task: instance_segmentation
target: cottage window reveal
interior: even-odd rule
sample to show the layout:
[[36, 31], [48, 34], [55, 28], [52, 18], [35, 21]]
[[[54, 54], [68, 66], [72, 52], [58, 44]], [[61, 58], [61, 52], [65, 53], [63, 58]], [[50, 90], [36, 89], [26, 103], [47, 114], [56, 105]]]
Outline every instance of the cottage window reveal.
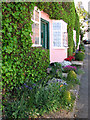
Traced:
[[63, 32], [63, 45], [64, 47], [68, 47], [68, 36], [67, 32]]
[[32, 42], [34, 46], [36, 45], [40, 45], [40, 11], [36, 9], [38, 8], [36, 7], [35, 6], [33, 13], [33, 15], [31, 19], [33, 21], [32, 28], [33, 35], [31, 36], [32, 38]]
[[56, 47], [61, 47], [61, 23], [59, 22], [53, 22], [53, 46]]
[[73, 38], [75, 45], [76, 48], [76, 32], [77, 31], [73, 30]]

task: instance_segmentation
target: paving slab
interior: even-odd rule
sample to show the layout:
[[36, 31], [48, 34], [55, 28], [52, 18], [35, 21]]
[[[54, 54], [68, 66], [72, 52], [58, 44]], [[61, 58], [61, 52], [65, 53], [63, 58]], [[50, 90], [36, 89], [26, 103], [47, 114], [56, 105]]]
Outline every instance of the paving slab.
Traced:
[[[83, 74], [80, 81], [82, 82], [80, 82], [81, 84], [79, 90], [79, 97], [76, 104], [75, 113], [75, 117], [78, 118], [88, 118], [88, 56], [89, 54], [84, 54], [86, 55], [84, 60], [84, 64], [83, 68], [85, 73]], [[86, 52], [87, 53], [88, 53], [88, 46], [85, 46]]]

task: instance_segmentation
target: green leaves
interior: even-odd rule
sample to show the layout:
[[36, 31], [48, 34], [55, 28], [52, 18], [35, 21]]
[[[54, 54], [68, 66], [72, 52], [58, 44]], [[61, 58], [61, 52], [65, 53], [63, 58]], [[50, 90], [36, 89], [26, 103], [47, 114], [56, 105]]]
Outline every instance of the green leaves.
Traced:
[[[32, 32], [32, 21], [30, 21], [30, 16], [28, 12], [26, 11], [33, 11], [34, 7], [34, 3], [30, 3], [26, 3], [27, 5], [26, 7], [25, 3], [21, 3], [20, 2], [18, 3], [2, 3], [2, 31], [3, 35], [2, 44], [2, 61], [3, 59], [2, 71], [3, 87], [9, 90], [11, 90], [15, 87], [19, 86], [19, 85], [24, 83], [26, 79], [25, 80], [25, 75], [23, 74], [26, 70], [26, 73], [31, 73], [29, 69], [28, 62], [30, 65], [30, 60], [31, 59], [27, 58], [27, 50], [28, 52], [32, 44], [32, 42], [30, 36], [30, 32]], [[29, 9], [30, 4], [31, 4], [31, 7]], [[30, 76], [29, 74], [28, 79]], [[6, 17], [8, 16], [9, 18]], [[33, 69], [32, 67], [31, 69]]]

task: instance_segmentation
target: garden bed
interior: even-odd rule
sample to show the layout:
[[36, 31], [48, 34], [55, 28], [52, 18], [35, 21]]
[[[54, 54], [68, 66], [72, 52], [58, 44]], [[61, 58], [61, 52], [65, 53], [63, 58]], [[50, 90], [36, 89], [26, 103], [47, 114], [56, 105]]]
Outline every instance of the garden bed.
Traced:
[[[73, 89], [69, 89], [71, 90], [69, 91], [75, 95], [75, 99], [73, 107], [71, 111], [69, 110], [62, 109], [62, 108], [56, 111], [53, 111], [49, 113], [47, 113], [40, 117], [41, 118], [74, 118], [75, 111], [77, 99], [78, 99], [79, 85], [75, 85]], [[78, 78], [81, 79], [81, 76], [83, 75], [77, 75]]]

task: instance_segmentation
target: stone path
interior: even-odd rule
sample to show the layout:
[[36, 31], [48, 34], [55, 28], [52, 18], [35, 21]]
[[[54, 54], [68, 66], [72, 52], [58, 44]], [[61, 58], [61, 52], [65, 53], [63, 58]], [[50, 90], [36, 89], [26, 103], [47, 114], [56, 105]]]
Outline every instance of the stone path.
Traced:
[[75, 116], [77, 118], [88, 118], [88, 56], [90, 53], [88, 55], [89, 50], [88, 52], [88, 46], [85, 46], [86, 52], [84, 62], [84, 64], [83, 68], [85, 73], [83, 74], [80, 81], [81, 81], [81, 84], [79, 90], [79, 98], [76, 105]]

